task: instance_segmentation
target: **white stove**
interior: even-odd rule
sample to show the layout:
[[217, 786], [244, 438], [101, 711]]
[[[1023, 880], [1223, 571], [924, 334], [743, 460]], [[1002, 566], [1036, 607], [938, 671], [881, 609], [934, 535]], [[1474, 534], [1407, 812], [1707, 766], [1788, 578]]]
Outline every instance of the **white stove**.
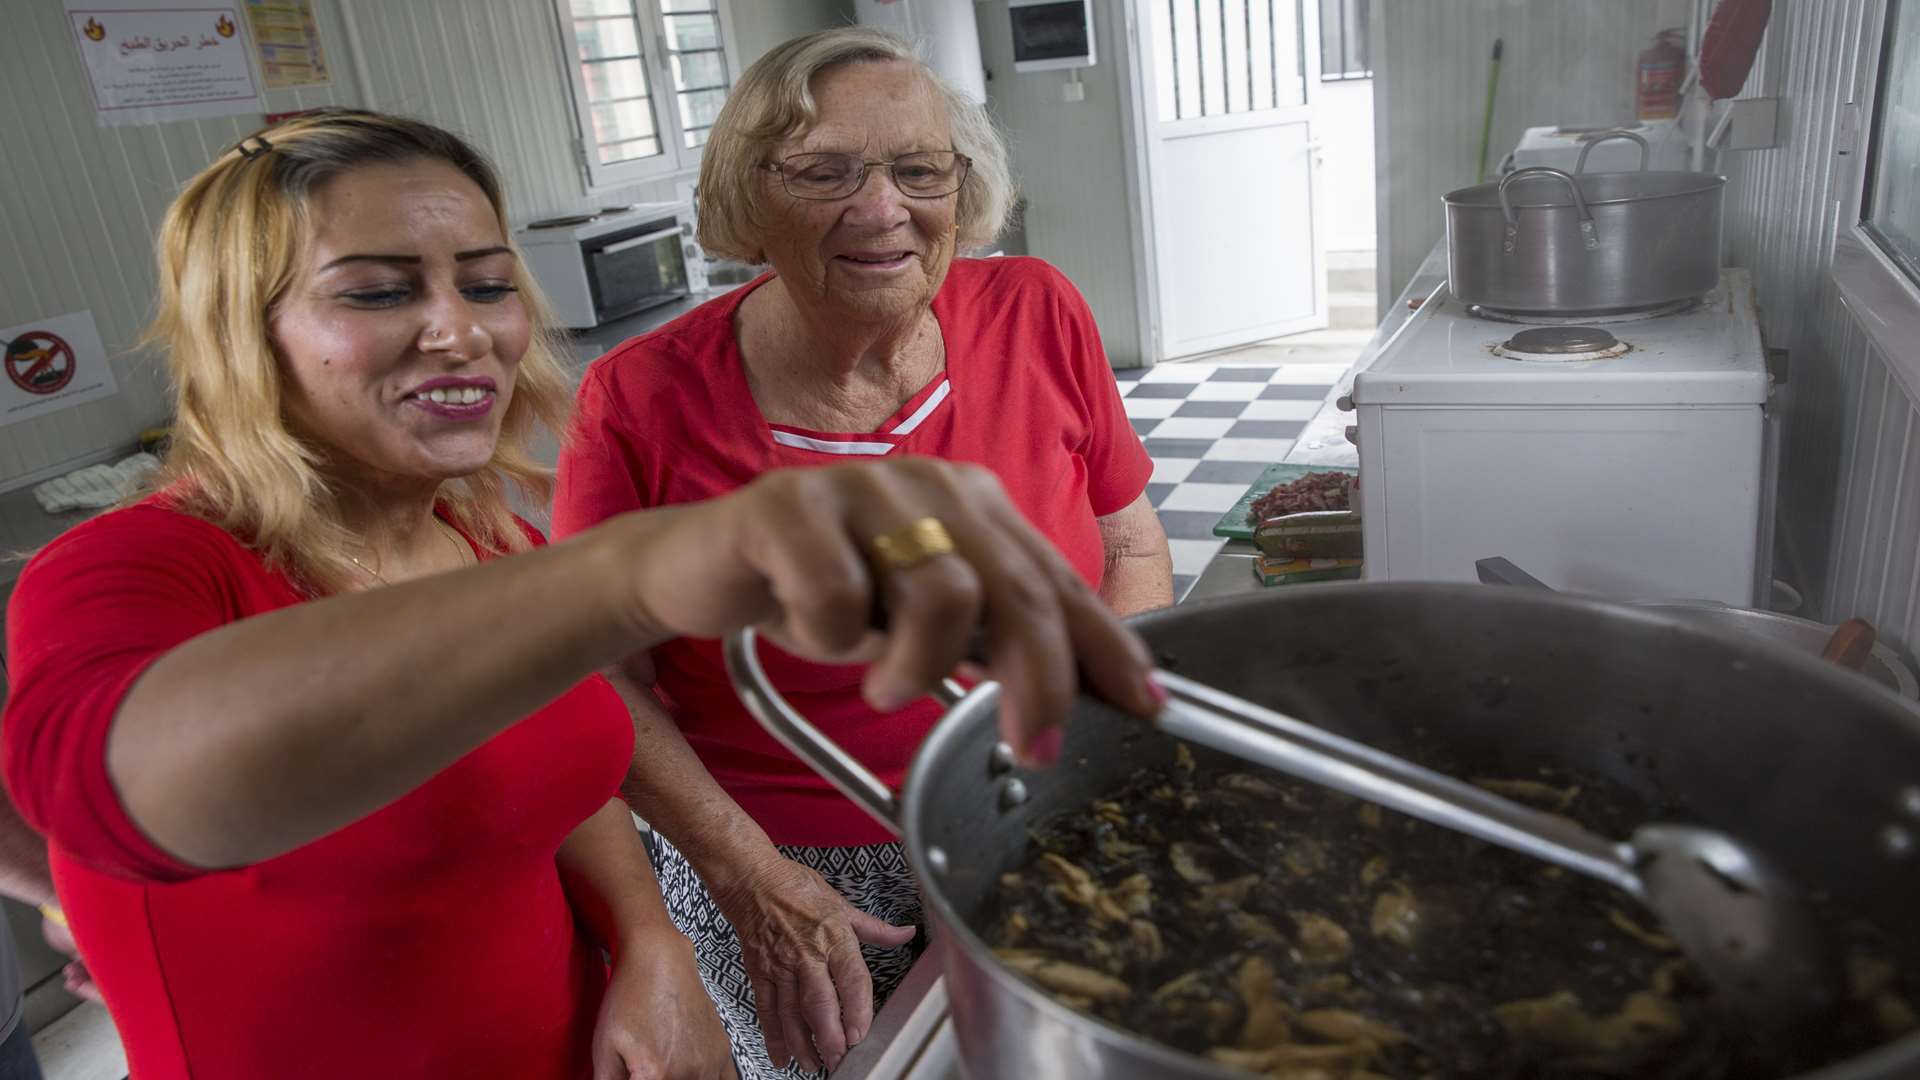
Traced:
[[1621, 598], [1692, 598], [1751, 607], [1771, 575], [1772, 431], [1764, 412], [1771, 388], [1747, 273], [1726, 269], [1715, 292], [1696, 302], [1632, 316], [1537, 319], [1469, 309], [1441, 289], [1354, 382], [1368, 579], [1474, 580], [1477, 559], [1503, 555], [1556, 588]]
[[1627, 139], [1596, 140], [1599, 135], [1624, 129], [1645, 140], [1648, 146], [1646, 168], [1656, 171], [1680, 171], [1686, 169], [1690, 145], [1688, 137], [1675, 119], [1647, 121], [1627, 126], [1544, 126], [1527, 128], [1509, 159], [1512, 169], [1546, 164], [1573, 173], [1583, 149], [1592, 144], [1585, 172], [1633, 171], [1641, 167], [1641, 151], [1638, 145]]

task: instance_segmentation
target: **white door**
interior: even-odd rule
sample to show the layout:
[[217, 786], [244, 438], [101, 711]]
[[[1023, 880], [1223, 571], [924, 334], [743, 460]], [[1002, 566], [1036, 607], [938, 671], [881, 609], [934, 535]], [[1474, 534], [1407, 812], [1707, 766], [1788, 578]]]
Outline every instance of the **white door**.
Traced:
[[1147, 242], [1142, 245], [1152, 360], [1174, 359], [1327, 325], [1322, 229], [1317, 228], [1314, 193], [1316, 153], [1312, 116], [1319, 66], [1316, 0], [1129, 0], [1129, 25], [1137, 90], [1130, 133], [1140, 144], [1129, 158], [1146, 173], [1138, 186]]

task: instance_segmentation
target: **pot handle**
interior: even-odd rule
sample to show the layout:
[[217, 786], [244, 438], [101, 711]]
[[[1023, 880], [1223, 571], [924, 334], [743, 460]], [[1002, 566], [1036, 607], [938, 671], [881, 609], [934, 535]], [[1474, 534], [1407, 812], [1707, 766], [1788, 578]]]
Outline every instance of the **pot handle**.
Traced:
[[1634, 132], [1621, 129], [1600, 134], [1584, 143], [1576, 160], [1575, 175], [1582, 174], [1588, 155], [1593, 148], [1601, 143], [1617, 139], [1626, 139], [1638, 144], [1640, 151], [1640, 161], [1637, 171], [1647, 171], [1650, 158], [1650, 147], [1646, 139]]
[[1598, 243], [1594, 220], [1575, 177], [1561, 170], [1546, 166], [1531, 166], [1509, 173], [1498, 185], [1498, 195], [1505, 222], [1505, 235], [1503, 249], [1506, 254], [1512, 254], [1517, 247], [1518, 225], [1517, 213], [1511, 203], [1508, 187], [1518, 180], [1530, 177], [1550, 177], [1559, 179], [1570, 188], [1579, 217], [1579, 226], [1585, 247], [1589, 250], [1598, 249]]
[[[768, 679], [757, 655], [757, 635], [750, 627], [728, 636], [722, 646], [729, 678], [744, 705], [765, 730], [802, 761], [896, 835], [902, 832], [898, 797], [891, 788], [793, 709]], [[947, 708], [953, 708], [967, 691], [952, 679], [945, 679], [931, 694]]]
[[1505, 557], [1491, 557], [1476, 561], [1475, 565], [1478, 578], [1484, 584], [1528, 587], [1551, 591], [1551, 587], [1522, 569]]

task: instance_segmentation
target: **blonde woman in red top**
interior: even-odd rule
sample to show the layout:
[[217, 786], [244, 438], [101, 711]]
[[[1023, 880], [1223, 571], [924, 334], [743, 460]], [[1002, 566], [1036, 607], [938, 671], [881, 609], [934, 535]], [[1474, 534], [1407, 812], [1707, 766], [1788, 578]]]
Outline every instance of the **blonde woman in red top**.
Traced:
[[[905, 463], [769, 476], [730, 497], [662, 513], [623, 515], [550, 548], [506, 506], [510, 487], [540, 498], [547, 479], [526, 452], [533, 425], [557, 423], [566, 388], [546, 319], [508, 236], [494, 172], [456, 136], [405, 118], [333, 110], [252, 135], [189, 182], [162, 226], [157, 339], [174, 375], [176, 423], [166, 482], [155, 495], [70, 530], [25, 568], [8, 613], [11, 694], [4, 719], [5, 777], [24, 815], [48, 836], [59, 896], [141, 1080], [494, 1077], [527, 1080], [732, 1077], [726, 1041], [617, 793], [634, 740], [627, 709], [597, 669], [679, 634], [713, 636], [754, 623], [810, 656], [876, 658], [869, 694], [912, 693], [952, 667], [982, 607], [1024, 616], [992, 627], [1011, 697], [1010, 738], [1065, 714], [1078, 657], [1118, 701], [1151, 708], [1139, 643], [1074, 591], [989, 482], [955, 467]], [[953, 552], [885, 562], [876, 538], [948, 532]], [[884, 592], [893, 619], [885, 638], [867, 630], [871, 603]]]

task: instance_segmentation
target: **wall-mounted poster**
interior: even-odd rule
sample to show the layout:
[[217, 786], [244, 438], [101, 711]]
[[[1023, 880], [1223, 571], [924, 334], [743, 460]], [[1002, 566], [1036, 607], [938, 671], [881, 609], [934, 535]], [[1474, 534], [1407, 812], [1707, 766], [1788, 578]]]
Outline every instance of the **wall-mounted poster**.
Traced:
[[331, 80], [310, 0], [246, 0], [252, 34], [260, 59], [264, 83], [268, 90], [324, 85]]
[[83, 310], [0, 329], [0, 366], [4, 366], [4, 378], [0, 378], [0, 426], [12, 424], [116, 394], [117, 386], [105, 348], [90, 311]]
[[181, 6], [194, 0], [65, 0], [68, 19], [88, 77], [99, 124], [110, 126], [261, 112], [260, 95], [249, 59], [249, 48], [239, 4], [215, 2], [202, 6]]

